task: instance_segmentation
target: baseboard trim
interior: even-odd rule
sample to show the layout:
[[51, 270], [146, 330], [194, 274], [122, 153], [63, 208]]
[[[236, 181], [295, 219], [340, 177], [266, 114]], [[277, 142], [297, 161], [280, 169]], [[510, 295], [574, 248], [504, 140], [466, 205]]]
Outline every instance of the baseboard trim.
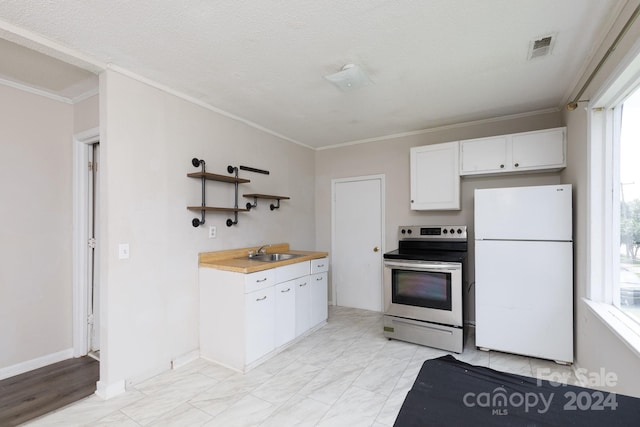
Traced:
[[65, 360], [72, 358], [74, 357], [73, 347], [65, 350], [50, 354], [26, 361], [0, 369], [0, 380], [8, 378], [30, 371], [37, 369]]
[[171, 360], [171, 369], [175, 370], [191, 362], [200, 358], [200, 353], [199, 348], [198, 350], [194, 350], [186, 354], [177, 357]]
[[102, 399], [106, 400], [126, 392], [125, 383], [124, 379], [110, 384], [106, 384], [102, 381], [98, 381], [96, 385], [96, 389], [95, 394]]

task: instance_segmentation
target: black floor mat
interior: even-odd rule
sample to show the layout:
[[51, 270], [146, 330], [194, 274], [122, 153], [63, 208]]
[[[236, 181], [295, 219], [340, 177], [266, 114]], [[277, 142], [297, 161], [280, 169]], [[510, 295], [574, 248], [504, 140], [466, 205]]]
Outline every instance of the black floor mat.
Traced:
[[513, 374], [504, 373], [488, 368], [471, 365], [457, 360], [452, 356], [448, 355], [439, 358], [425, 361], [412, 388], [407, 395], [395, 423], [394, 427], [423, 426], [614, 426], [640, 426], [640, 399], [571, 385], [566, 385]]

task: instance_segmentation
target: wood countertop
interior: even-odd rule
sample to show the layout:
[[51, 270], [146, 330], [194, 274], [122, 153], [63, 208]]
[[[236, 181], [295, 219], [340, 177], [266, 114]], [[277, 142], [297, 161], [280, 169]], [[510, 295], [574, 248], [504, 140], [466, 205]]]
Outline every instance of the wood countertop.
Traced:
[[248, 258], [249, 251], [255, 252], [261, 247], [259, 246], [221, 251], [199, 253], [199, 267], [213, 268], [223, 270], [241, 273], [251, 273], [311, 260], [327, 257], [329, 253], [323, 252], [296, 250], [290, 250], [288, 243], [278, 243], [265, 248], [268, 253], [287, 253], [301, 255], [301, 256], [291, 259], [269, 262], [252, 260]]

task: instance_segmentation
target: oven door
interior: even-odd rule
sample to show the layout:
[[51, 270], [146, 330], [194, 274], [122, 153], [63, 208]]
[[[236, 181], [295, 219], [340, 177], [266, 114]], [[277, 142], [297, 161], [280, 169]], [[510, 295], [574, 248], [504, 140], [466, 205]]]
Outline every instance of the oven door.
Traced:
[[422, 321], [462, 327], [462, 264], [458, 263], [399, 260], [385, 260], [384, 285], [385, 314]]

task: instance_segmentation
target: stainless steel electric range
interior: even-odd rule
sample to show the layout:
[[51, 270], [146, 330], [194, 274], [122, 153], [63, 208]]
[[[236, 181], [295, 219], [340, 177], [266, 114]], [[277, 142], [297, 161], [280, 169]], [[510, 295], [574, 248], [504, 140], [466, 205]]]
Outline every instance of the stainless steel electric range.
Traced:
[[463, 274], [467, 251], [467, 227], [456, 225], [448, 226], [400, 226], [398, 231], [399, 249], [384, 254], [384, 336], [450, 351], [461, 353], [463, 348]]

